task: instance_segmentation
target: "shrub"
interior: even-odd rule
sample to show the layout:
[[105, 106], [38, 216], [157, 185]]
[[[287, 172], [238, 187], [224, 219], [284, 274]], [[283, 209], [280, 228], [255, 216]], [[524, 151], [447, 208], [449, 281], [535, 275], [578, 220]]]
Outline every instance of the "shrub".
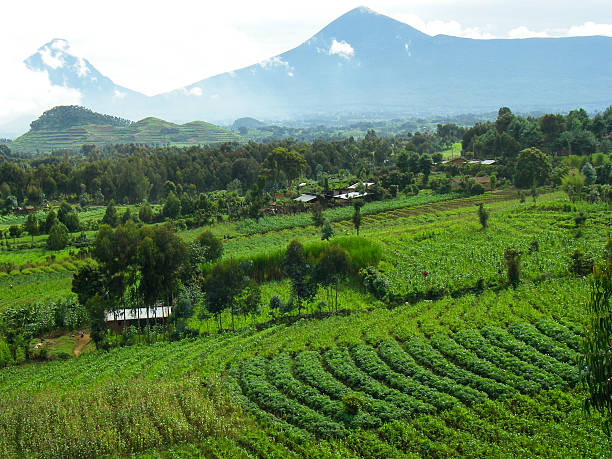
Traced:
[[516, 288], [516, 287], [520, 281], [520, 257], [522, 253], [511, 247], [507, 247], [504, 252], [504, 258], [506, 263], [508, 280], [511, 285]]
[[362, 407], [364, 403], [364, 399], [358, 394], [354, 393], [350, 393], [342, 396], [342, 401], [344, 405], [344, 408], [347, 413], [352, 415], [356, 415]]
[[488, 220], [489, 218], [489, 214], [482, 203], [480, 203], [478, 209], [478, 215], [480, 223], [483, 229], [486, 229]]
[[46, 244], [48, 250], [60, 250], [66, 247], [69, 241], [69, 235], [67, 227], [61, 222], [56, 222], [52, 227], [49, 233]]
[[387, 281], [381, 273], [373, 266], [369, 266], [359, 271], [359, 275], [366, 290], [380, 300], [384, 299], [389, 294], [389, 286]]
[[576, 275], [581, 276], [586, 276], [592, 272], [594, 263], [592, 258], [590, 256], [586, 255], [580, 250], [575, 250], [570, 257], [570, 272]]

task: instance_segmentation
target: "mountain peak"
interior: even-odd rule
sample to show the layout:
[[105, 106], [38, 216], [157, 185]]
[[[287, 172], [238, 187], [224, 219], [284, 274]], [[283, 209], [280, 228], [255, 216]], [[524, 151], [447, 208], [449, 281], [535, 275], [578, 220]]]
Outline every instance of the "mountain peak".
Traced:
[[347, 14], [352, 14], [350, 13], [357, 14], [355, 13], [367, 14], [371, 14], [378, 15], [379, 13], [365, 6], [359, 6], [349, 11]]

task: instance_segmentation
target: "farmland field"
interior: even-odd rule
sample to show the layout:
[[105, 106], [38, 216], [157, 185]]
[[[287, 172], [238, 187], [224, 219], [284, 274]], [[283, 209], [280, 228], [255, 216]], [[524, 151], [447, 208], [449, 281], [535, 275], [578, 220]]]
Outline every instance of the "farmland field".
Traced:
[[[0, 457], [93, 457], [97, 456], [174, 457], [609, 457], [612, 443], [600, 428], [597, 416], [587, 417], [582, 409], [583, 390], [576, 361], [585, 322], [585, 303], [590, 287], [589, 278], [571, 273], [571, 256], [576, 250], [599, 260], [612, 214], [607, 204], [570, 203], [564, 194], [554, 192], [540, 196], [537, 202], [520, 202], [514, 193], [500, 192], [469, 198], [425, 195], [385, 202], [365, 208], [360, 236], [380, 249], [378, 269], [388, 282], [394, 304], [379, 301], [353, 279], [339, 285], [339, 311], [315, 310], [314, 305], [327, 299], [323, 289], [301, 317], [279, 317], [267, 306], [273, 294], [288, 299], [290, 286], [285, 278], [262, 283], [262, 313], [257, 320], [238, 318], [236, 331], [229, 331], [229, 311], [221, 315], [222, 333], [213, 319], [193, 317], [188, 326], [199, 329], [201, 337], [172, 342], [156, 336], [154, 344], [112, 348], [63, 360], [10, 366], [0, 370]], [[0, 308], [43, 299], [58, 299], [70, 294], [72, 263], [89, 263], [65, 253], [51, 262], [36, 248], [24, 250], [17, 273], [0, 276]], [[321, 243], [309, 214], [213, 225], [211, 231], [232, 236], [223, 240], [225, 258], [249, 259], [281, 249], [296, 235], [303, 244]], [[505, 283], [504, 249], [510, 245], [521, 252], [521, 281], [515, 289]], [[327, 211], [335, 233], [330, 244], [353, 233], [350, 208]], [[483, 201], [491, 214], [487, 230], [480, 228], [475, 206]], [[26, 261], [40, 268], [61, 265], [55, 272], [23, 272]], [[179, 233], [188, 242], [197, 236], [199, 229]], [[576, 222], [579, 211], [587, 216], [583, 223]]]

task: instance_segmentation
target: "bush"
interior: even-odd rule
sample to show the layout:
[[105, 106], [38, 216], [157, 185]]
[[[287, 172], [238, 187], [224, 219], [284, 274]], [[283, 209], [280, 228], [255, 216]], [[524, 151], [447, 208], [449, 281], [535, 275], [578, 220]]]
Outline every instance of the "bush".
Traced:
[[507, 247], [504, 252], [504, 258], [506, 263], [508, 280], [511, 285], [516, 288], [520, 281], [520, 257], [522, 253], [511, 247]]
[[60, 250], [66, 247], [69, 241], [69, 235], [67, 227], [61, 222], [56, 222], [52, 227], [49, 233], [46, 244], [48, 250]]
[[369, 292], [375, 297], [380, 300], [384, 299], [389, 294], [389, 284], [382, 274], [373, 266], [369, 266], [359, 271], [359, 275], [365, 288]]
[[352, 415], [356, 415], [362, 407], [364, 403], [364, 399], [358, 394], [354, 393], [350, 393], [342, 396], [342, 401], [344, 405], [344, 408], [347, 413]]
[[592, 272], [594, 263], [592, 258], [585, 254], [579, 250], [575, 250], [570, 257], [570, 272], [576, 275], [581, 276], [586, 276]]

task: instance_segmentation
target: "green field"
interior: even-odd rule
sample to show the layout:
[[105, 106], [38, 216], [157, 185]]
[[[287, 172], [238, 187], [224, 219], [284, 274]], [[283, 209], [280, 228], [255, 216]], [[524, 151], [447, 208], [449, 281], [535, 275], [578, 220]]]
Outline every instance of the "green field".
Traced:
[[[378, 268], [388, 281], [395, 302], [393, 308], [373, 298], [353, 278], [340, 286], [339, 313], [306, 309], [306, 316], [277, 318], [266, 305], [272, 295], [289, 296], [288, 280], [262, 283], [263, 314], [255, 320], [237, 318], [237, 330], [219, 333], [215, 319], [190, 319], [189, 326], [200, 329], [201, 337], [169, 343], [156, 335], [156, 343], [91, 352], [72, 359], [13, 366], [0, 370], [0, 457], [76, 457], [113, 456], [162, 457], [609, 457], [612, 441], [601, 431], [598, 417], [587, 417], [581, 408], [583, 392], [575, 362], [586, 317], [585, 306], [590, 280], [571, 273], [571, 253], [578, 250], [599, 261], [612, 217], [608, 204], [571, 203], [561, 192], [541, 195], [536, 202], [518, 202], [515, 192], [505, 191], [469, 198], [422, 196], [379, 202], [365, 207], [360, 235], [379, 247], [382, 255]], [[284, 248], [294, 236], [307, 245], [321, 240], [308, 214], [213, 225], [212, 230], [224, 238], [224, 258], [247, 259]], [[71, 270], [0, 276], [0, 308], [16, 303], [69, 294]], [[521, 251], [521, 282], [515, 290], [506, 284], [503, 251], [510, 245]], [[354, 233], [349, 208], [326, 211], [338, 238]], [[491, 214], [487, 230], [480, 229], [475, 206], [483, 201]], [[24, 250], [19, 262], [47, 260], [37, 248]], [[68, 338], [55, 342], [58, 349], [70, 349], [73, 342]], [[199, 229], [180, 233], [187, 242], [194, 239]], [[588, 217], [581, 225], [573, 218], [581, 211]], [[230, 326], [229, 312], [221, 318], [224, 330]], [[326, 298], [322, 289], [314, 303]]]

